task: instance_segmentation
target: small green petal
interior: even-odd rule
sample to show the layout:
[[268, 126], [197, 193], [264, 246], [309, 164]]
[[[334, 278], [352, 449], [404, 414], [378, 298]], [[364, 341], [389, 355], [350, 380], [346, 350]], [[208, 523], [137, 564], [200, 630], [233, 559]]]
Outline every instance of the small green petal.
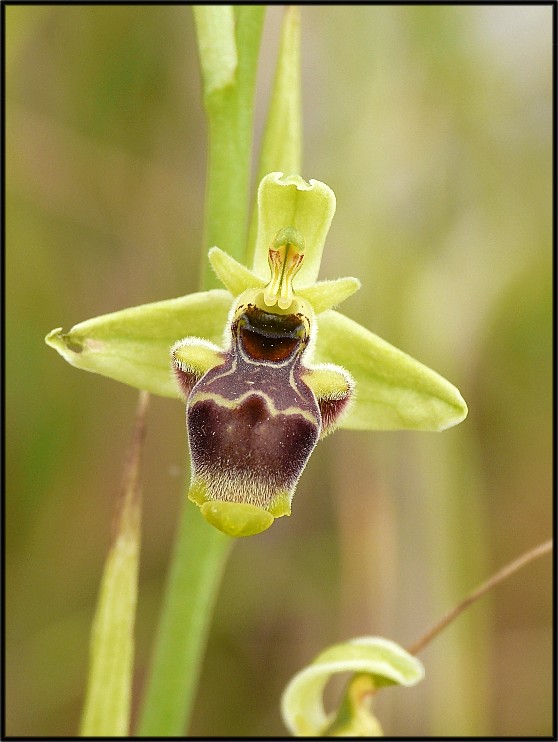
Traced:
[[212, 247], [208, 253], [210, 262], [218, 278], [232, 295], [236, 297], [248, 289], [262, 287], [266, 285], [266, 281], [258, 276], [218, 247]]
[[109, 377], [135, 387], [166, 397], [180, 398], [179, 389], [170, 369], [170, 349], [179, 339], [189, 335], [201, 337], [219, 344], [223, 341], [223, 334], [233, 297], [226, 291], [218, 289], [205, 292], [200, 292], [174, 299], [137, 306], [97, 317], [75, 325], [68, 333], [62, 333], [62, 327], [54, 330], [45, 337], [46, 343], [55, 349], [73, 366]]
[[333, 191], [324, 183], [311, 179], [308, 183], [298, 175], [285, 175], [275, 172], [267, 175], [262, 179], [258, 191], [258, 233], [252, 270], [263, 279], [269, 280], [268, 251], [280, 229], [291, 227], [297, 229], [303, 236], [306, 247], [304, 254], [304, 260], [297, 275], [296, 285], [304, 286], [312, 284], [317, 280], [323, 247], [335, 210], [336, 203]]
[[378, 637], [363, 637], [330, 647], [318, 655], [311, 664], [295, 675], [288, 684], [283, 694], [281, 707], [284, 723], [292, 733], [298, 736], [322, 736], [327, 730], [332, 720], [325, 712], [322, 696], [326, 684], [333, 675], [341, 673], [366, 673], [373, 676], [376, 687], [393, 684], [412, 686], [419, 682], [424, 676], [424, 669], [420, 661], [392, 641]]
[[311, 304], [316, 314], [319, 314], [338, 305], [361, 288], [361, 284], [358, 279], [350, 277], [345, 277], [337, 279], [319, 282], [296, 290], [296, 294]]
[[328, 311], [320, 315], [315, 357], [316, 362], [331, 362], [346, 368], [353, 377], [356, 383], [354, 403], [342, 420], [340, 427], [350, 429], [373, 430], [410, 429], [439, 431], [457, 424], [467, 416], [467, 407], [458, 390], [447, 380], [355, 322], [335, 311]]

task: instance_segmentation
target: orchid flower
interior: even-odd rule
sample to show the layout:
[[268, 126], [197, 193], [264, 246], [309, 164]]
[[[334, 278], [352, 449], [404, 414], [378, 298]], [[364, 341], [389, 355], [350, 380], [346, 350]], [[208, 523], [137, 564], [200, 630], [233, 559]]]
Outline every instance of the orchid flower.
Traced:
[[335, 195], [325, 183], [275, 172], [264, 176], [258, 190], [258, 232], [252, 268], [242, 265], [217, 246], [209, 250], [209, 261], [224, 287], [118, 311], [80, 323], [64, 334], [61, 327], [48, 334], [45, 341], [73, 365], [163, 396], [184, 398], [192, 468], [189, 498], [199, 506], [205, 519], [232, 537], [252, 535], [268, 528], [276, 517], [289, 515], [295, 489], [308, 459], [319, 440], [338, 427], [362, 430], [414, 429], [419, 430], [442, 430], [463, 421], [468, 409], [458, 390], [442, 377], [333, 308], [361, 287], [357, 278], [317, 281], [322, 251], [335, 209]]

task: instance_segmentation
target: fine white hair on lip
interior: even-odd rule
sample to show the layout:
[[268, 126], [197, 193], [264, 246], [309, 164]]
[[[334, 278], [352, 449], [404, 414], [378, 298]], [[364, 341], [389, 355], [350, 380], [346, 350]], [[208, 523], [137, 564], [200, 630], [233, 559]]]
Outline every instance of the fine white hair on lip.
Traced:
[[172, 355], [177, 350], [182, 346], [195, 345], [202, 345], [210, 349], [218, 352], [222, 352], [222, 348], [221, 348], [214, 343], [203, 338], [195, 336], [189, 336], [175, 342], [171, 347], [170, 351]]

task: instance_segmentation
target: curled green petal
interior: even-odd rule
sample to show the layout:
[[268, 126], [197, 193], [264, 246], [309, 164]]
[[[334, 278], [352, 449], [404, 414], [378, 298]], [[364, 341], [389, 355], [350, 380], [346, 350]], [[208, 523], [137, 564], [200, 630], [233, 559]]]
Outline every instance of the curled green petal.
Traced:
[[267, 174], [262, 180], [258, 190], [258, 233], [252, 270], [263, 279], [269, 275], [268, 260], [268, 250], [272, 246], [278, 232], [285, 228], [294, 228], [301, 234], [305, 242], [304, 260], [298, 273], [296, 285], [305, 286], [316, 282], [319, 270], [323, 247], [335, 210], [336, 201], [333, 191], [325, 184], [312, 179], [308, 182], [298, 175], [285, 175], [276, 172]]
[[378, 637], [363, 637], [330, 647], [316, 657], [312, 663], [294, 676], [286, 687], [282, 697], [281, 709], [284, 722], [290, 731], [297, 736], [320, 736], [328, 732], [333, 719], [324, 709], [322, 695], [326, 684], [333, 675], [341, 673], [365, 673], [372, 677], [375, 688], [396, 684], [406, 686], [416, 685], [424, 676], [424, 669], [420, 661], [391, 640]]
[[169, 300], [137, 306], [101, 316], [79, 323], [65, 334], [60, 327], [48, 334], [44, 341], [75, 367], [94, 372], [161, 396], [176, 398], [180, 396], [178, 386], [171, 373], [169, 351], [179, 338], [189, 335], [201, 336], [215, 343], [221, 343], [228, 314], [233, 297], [225, 290], [211, 290]]
[[341, 427], [350, 429], [373, 430], [408, 429], [440, 431], [457, 424], [467, 416], [467, 407], [459, 391], [449, 382], [438, 374], [350, 319], [335, 311], [327, 311], [320, 315], [318, 336], [315, 351], [315, 360], [319, 362], [333, 362], [347, 369], [356, 382], [354, 403], [341, 422]]

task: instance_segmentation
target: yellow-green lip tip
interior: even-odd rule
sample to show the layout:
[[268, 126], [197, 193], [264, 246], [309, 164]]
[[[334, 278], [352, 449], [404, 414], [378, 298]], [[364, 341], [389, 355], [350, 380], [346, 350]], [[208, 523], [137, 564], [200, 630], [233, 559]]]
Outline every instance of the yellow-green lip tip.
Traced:
[[257, 534], [269, 528], [275, 519], [272, 514], [259, 507], [250, 504], [221, 501], [205, 501], [200, 508], [202, 514], [207, 521], [225, 534], [235, 537], [243, 537]]

